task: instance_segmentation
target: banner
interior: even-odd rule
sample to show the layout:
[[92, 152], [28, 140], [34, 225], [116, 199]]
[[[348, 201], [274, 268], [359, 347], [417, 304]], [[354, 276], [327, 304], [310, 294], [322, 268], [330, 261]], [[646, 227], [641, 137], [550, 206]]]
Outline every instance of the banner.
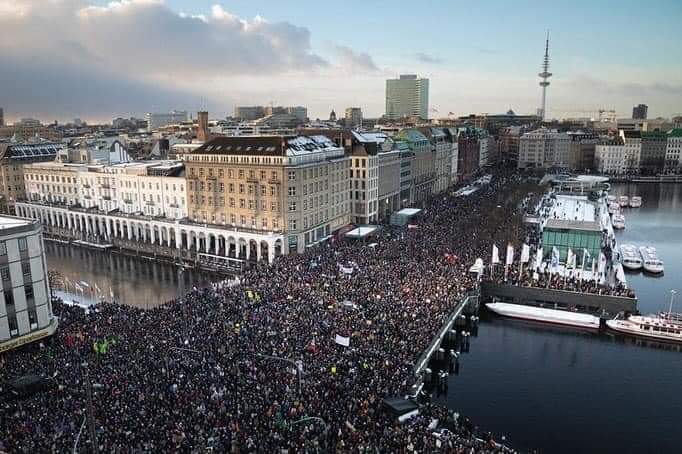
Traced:
[[560, 255], [559, 250], [555, 247], [552, 248], [552, 252], [551, 265], [553, 269], [556, 269], [559, 265], [559, 261]]
[[521, 263], [528, 263], [530, 259], [530, 249], [528, 245], [524, 243], [522, 247], [521, 255], [520, 259]]
[[338, 334], [337, 334], [335, 338], [335, 342], [340, 345], [347, 347], [349, 347], [350, 343], [350, 337], [345, 337]]
[[514, 255], [514, 249], [512, 245], [510, 244], [509, 243], [507, 247], [506, 258], [506, 264], [507, 266], [512, 264], [513, 263]]
[[540, 248], [536, 251], [536, 255], [535, 262], [536, 268], [539, 268], [543, 261], [543, 250], [544, 249]]
[[496, 245], [493, 245], [492, 252], [492, 256], [491, 263], [493, 264], [500, 263], [499, 255], [499, 251]]
[[346, 267], [342, 265], [339, 265], [339, 268], [342, 273], [347, 274], [352, 274], [353, 272], [353, 268], [351, 267]]

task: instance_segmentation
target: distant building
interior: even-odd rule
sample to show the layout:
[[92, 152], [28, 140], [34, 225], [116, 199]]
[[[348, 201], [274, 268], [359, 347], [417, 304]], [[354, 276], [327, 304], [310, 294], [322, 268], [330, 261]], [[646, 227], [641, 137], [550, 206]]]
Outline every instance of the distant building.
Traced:
[[458, 149], [458, 154], [457, 175], [458, 181], [466, 180], [472, 177], [475, 172], [479, 169], [480, 155], [480, 147], [478, 133], [476, 128], [460, 128], [457, 133]]
[[331, 122], [335, 122], [337, 121], [337, 117], [335, 112], [333, 108], [331, 112], [330, 111], [329, 120]]
[[385, 117], [389, 120], [397, 120], [403, 118], [410, 118], [414, 117], [426, 120], [428, 119], [429, 97], [429, 79], [419, 78], [415, 75], [400, 75], [399, 79], [390, 79], [386, 80], [386, 88]]
[[3, 290], [0, 299], [0, 353], [52, 335], [57, 330], [58, 320], [53, 314], [49, 289], [41, 224], [37, 220], [6, 216], [0, 216], [0, 274]]
[[575, 132], [569, 132], [568, 134], [571, 139], [569, 154], [569, 168], [572, 170], [584, 171], [592, 169], [594, 165], [595, 153], [595, 148], [599, 141], [599, 137], [593, 133]]
[[363, 117], [361, 108], [357, 107], [349, 107], [345, 109], [345, 127], [355, 129], [361, 128]]
[[197, 140], [200, 142], [204, 142], [208, 141], [209, 137], [208, 112], [206, 111], [199, 111], [197, 114]]
[[641, 149], [640, 172], [644, 174], [658, 174], [663, 172], [665, 164], [667, 141], [668, 137], [666, 133], [661, 131], [646, 131], [641, 133]]
[[648, 106], [644, 104], [640, 104], [634, 107], [633, 108], [632, 115], [632, 119], [638, 119], [647, 120]]
[[292, 107], [287, 107], [286, 109], [286, 113], [290, 114], [295, 116], [300, 123], [304, 122], [307, 120], [308, 116], [307, 112], [307, 108], [302, 106], [294, 106]]
[[262, 106], [236, 106], [234, 110], [234, 117], [243, 121], [251, 121], [256, 120], [265, 116], [265, 108]]
[[599, 173], [611, 175], [619, 175], [626, 174], [628, 170], [626, 146], [623, 141], [619, 139], [613, 142], [595, 145], [594, 164], [594, 169]]
[[31, 118], [22, 118], [19, 122], [15, 123], [16, 126], [31, 127], [38, 127], [42, 126], [41, 122], [39, 120]]
[[24, 165], [36, 162], [41, 162], [54, 161], [63, 145], [56, 143], [41, 142], [37, 143], [16, 144], [0, 143], [0, 210], [5, 213], [13, 213], [16, 201], [21, 200], [25, 198], [24, 178]]
[[667, 132], [667, 140], [665, 160], [664, 172], [677, 174], [682, 173], [682, 129], [677, 128]]
[[435, 158], [431, 143], [427, 137], [417, 129], [413, 128], [404, 128], [395, 137], [406, 142], [414, 157], [412, 163], [411, 173], [412, 181], [412, 197], [411, 202], [419, 204], [423, 203], [434, 191], [434, 186], [436, 181]]
[[0, 127], [1, 127], [5, 125], [4, 120], [4, 113], [3, 108], [0, 107]]
[[184, 122], [188, 120], [189, 116], [187, 111], [180, 111], [174, 110], [168, 113], [147, 113], [145, 117], [147, 121], [147, 127], [148, 131], [153, 131], [161, 127]]
[[520, 169], [545, 168], [554, 168], [567, 169], [569, 166], [569, 152], [571, 140], [568, 134], [545, 128], [542, 128], [526, 133], [520, 138], [519, 155], [517, 166]]

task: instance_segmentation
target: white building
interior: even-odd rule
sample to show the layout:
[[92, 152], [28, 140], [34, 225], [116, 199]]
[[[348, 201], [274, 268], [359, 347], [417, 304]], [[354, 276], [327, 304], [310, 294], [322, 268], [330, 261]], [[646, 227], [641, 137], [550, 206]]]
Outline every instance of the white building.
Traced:
[[429, 79], [419, 78], [415, 75], [400, 75], [399, 79], [390, 79], [386, 80], [385, 117], [390, 120], [395, 120], [406, 117], [417, 117], [423, 119], [428, 119], [429, 93]]
[[615, 144], [596, 144], [594, 162], [595, 168], [599, 173], [617, 175], [626, 174], [628, 167], [628, 152], [625, 145], [622, 143]]
[[387, 137], [382, 133], [360, 133], [352, 130], [353, 138], [352, 142], [350, 179], [351, 221], [356, 224], [369, 224], [377, 221], [378, 217], [379, 183], [379, 158], [377, 154], [381, 152], [382, 146]]
[[639, 173], [640, 167], [642, 146], [641, 131], [626, 131], [620, 130], [620, 136], [625, 146], [626, 162], [626, 172], [630, 172]]
[[118, 211], [129, 214], [140, 214], [171, 219], [182, 219], [187, 217], [187, 195], [183, 163], [176, 161], [148, 161], [116, 164], [112, 166], [52, 163], [33, 164], [25, 166], [25, 181], [26, 197], [28, 201], [88, 208], [95, 208], [104, 212]]
[[668, 132], [667, 145], [666, 143], [665, 166], [665, 172], [670, 173], [679, 173], [682, 169], [682, 129], [677, 128]]
[[560, 133], [555, 130], [550, 130], [545, 128], [541, 128], [527, 133], [520, 137], [519, 148], [518, 168], [522, 169], [531, 168], [568, 168], [570, 164], [570, 147], [571, 139], [569, 135], [565, 133]]
[[0, 216], [0, 280], [2, 284], [2, 293], [0, 297], [0, 352], [52, 335], [57, 328], [58, 320], [53, 314], [48, 286], [46, 262], [44, 251], [41, 224], [35, 220], [8, 216]]
[[187, 111], [180, 111], [174, 110], [167, 113], [148, 113], [144, 116], [147, 122], [147, 130], [152, 131], [164, 126], [185, 122], [189, 119]]

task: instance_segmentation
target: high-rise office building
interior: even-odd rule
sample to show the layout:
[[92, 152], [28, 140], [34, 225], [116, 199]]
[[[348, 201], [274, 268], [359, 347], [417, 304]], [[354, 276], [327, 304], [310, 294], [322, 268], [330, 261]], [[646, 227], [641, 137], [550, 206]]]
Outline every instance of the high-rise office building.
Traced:
[[386, 94], [385, 115], [387, 119], [394, 120], [406, 117], [417, 117], [423, 119], [428, 119], [429, 93], [429, 79], [419, 78], [415, 75], [400, 75], [399, 79], [390, 79], [386, 80]]
[[644, 104], [640, 104], [634, 107], [633, 106], [632, 119], [643, 119], [641, 120], [647, 119], [648, 107], [648, 106]]
[[361, 108], [357, 107], [348, 107], [345, 111], [345, 126], [351, 128], [356, 129], [362, 126], [362, 112]]
[[147, 121], [147, 127], [148, 131], [152, 131], [161, 127], [173, 124], [176, 124], [184, 122], [188, 120], [188, 111], [179, 111], [175, 110], [168, 113], [147, 113], [145, 117]]

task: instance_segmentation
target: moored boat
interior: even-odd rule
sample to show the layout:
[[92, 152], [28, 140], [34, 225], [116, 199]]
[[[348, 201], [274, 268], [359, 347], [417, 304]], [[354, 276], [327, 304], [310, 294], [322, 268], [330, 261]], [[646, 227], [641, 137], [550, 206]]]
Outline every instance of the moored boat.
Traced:
[[641, 246], [639, 250], [642, 260], [642, 265], [645, 271], [656, 274], [664, 272], [664, 263], [658, 258], [656, 248], [649, 246]]
[[655, 315], [644, 316], [636, 315], [630, 316], [624, 320], [615, 319], [606, 321], [607, 327], [614, 331], [634, 336], [659, 340], [677, 342], [682, 342], [682, 314], [676, 314], [671, 311], [675, 293], [674, 289], [671, 293], [670, 308], [668, 312]]
[[617, 202], [617, 197], [614, 195], [608, 195], [607, 197], [607, 201], [608, 203]]
[[622, 214], [618, 213], [614, 214], [612, 220], [612, 224], [614, 229], [624, 229], [625, 227], [625, 218]]
[[642, 203], [642, 198], [639, 196], [632, 196], [630, 199], [629, 203], [630, 207], [634, 208], [638, 208], [641, 207]]
[[613, 214], [612, 215], [620, 212], [620, 205], [616, 202], [612, 202], [608, 204], [608, 210], [609, 214]]
[[634, 246], [629, 244], [624, 244], [620, 246], [621, 258], [621, 262], [624, 268], [631, 270], [640, 270], [642, 267], [642, 260], [640, 255]]
[[624, 208], [629, 206], [629, 197], [627, 196], [621, 196], [618, 198], [618, 202], [620, 206], [620, 207]]
[[600, 326], [600, 319], [592, 315], [562, 310], [552, 309], [516, 304], [495, 302], [486, 304], [487, 308], [498, 315], [513, 318], [538, 322], [569, 326], [593, 330], [599, 330]]

